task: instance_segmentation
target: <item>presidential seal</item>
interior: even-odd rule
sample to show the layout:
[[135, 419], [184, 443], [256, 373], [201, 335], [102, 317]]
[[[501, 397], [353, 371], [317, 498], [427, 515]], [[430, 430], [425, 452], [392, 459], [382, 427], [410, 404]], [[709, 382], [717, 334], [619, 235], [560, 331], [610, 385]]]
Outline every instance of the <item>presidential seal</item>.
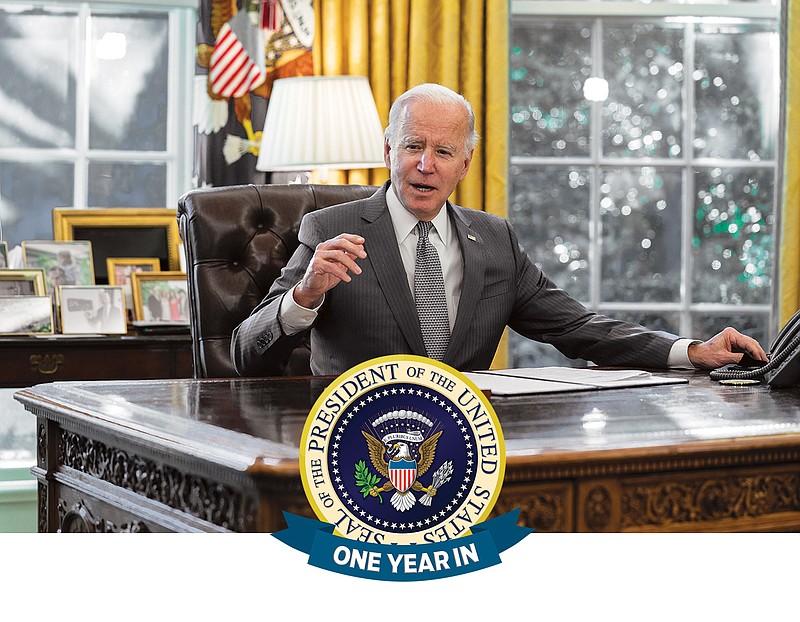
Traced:
[[476, 524], [487, 518], [500, 492], [505, 468], [504, 442], [501, 428], [489, 400], [467, 377], [444, 364], [422, 357], [401, 355], [375, 358], [346, 372], [332, 382], [316, 402], [305, 424], [300, 445], [300, 468], [305, 492], [318, 518], [333, 525], [337, 535], [376, 544], [418, 544], [442, 542], [468, 535]]

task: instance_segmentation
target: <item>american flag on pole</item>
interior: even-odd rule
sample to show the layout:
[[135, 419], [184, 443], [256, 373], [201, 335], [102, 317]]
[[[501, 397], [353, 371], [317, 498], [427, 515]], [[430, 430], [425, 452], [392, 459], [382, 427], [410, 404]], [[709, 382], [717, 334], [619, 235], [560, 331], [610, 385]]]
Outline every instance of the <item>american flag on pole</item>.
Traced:
[[224, 97], [240, 97], [260, 85], [266, 78], [266, 66], [263, 35], [259, 24], [253, 25], [246, 10], [240, 10], [220, 29], [211, 58], [209, 72], [211, 92]]

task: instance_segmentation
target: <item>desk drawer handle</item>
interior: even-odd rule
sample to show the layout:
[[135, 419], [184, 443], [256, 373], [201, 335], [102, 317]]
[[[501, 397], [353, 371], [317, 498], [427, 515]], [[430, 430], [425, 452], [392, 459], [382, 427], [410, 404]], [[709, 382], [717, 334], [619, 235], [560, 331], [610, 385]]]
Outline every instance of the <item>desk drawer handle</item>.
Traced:
[[64, 361], [64, 355], [60, 354], [48, 355], [43, 356], [39, 355], [31, 355], [29, 359], [31, 370], [36, 371], [44, 375], [51, 375], [57, 372], [60, 366]]

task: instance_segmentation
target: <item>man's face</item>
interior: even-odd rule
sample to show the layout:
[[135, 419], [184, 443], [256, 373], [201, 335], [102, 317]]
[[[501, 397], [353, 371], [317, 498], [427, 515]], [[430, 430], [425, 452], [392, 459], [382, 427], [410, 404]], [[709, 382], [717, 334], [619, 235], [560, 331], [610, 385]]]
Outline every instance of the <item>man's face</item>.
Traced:
[[421, 220], [430, 220], [436, 216], [442, 206], [469, 169], [473, 153], [465, 151], [465, 141], [468, 130], [468, 117], [465, 108], [455, 104], [442, 104], [423, 101], [411, 101], [406, 105], [397, 135], [397, 145], [391, 145], [385, 141], [384, 160], [390, 171], [392, 185], [404, 207]]

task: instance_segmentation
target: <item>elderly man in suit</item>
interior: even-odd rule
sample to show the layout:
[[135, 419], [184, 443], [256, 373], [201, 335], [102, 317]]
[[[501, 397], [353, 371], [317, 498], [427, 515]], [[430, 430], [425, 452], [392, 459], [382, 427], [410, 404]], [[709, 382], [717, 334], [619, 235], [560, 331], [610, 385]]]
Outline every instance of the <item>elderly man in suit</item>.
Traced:
[[434, 357], [462, 371], [488, 368], [506, 325], [532, 339], [552, 344], [569, 357], [586, 359], [602, 365], [649, 367], [714, 367], [738, 361], [745, 351], [759, 361], [767, 358], [758, 342], [729, 327], [705, 343], [685, 339], [593, 313], [556, 286], [529, 260], [507, 220], [449, 203], [448, 197], [468, 172], [477, 140], [471, 106], [462, 96], [440, 85], [424, 84], [406, 91], [392, 106], [385, 135], [384, 157], [391, 179], [371, 197], [306, 214], [299, 229], [299, 247], [263, 301], [233, 333], [231, 356], [238, 373], [247, 376], [279, 373], [290, 352], [310, 329], [312, 372], [334, 376], [367, 359], [390, 354], [411, 354]]

